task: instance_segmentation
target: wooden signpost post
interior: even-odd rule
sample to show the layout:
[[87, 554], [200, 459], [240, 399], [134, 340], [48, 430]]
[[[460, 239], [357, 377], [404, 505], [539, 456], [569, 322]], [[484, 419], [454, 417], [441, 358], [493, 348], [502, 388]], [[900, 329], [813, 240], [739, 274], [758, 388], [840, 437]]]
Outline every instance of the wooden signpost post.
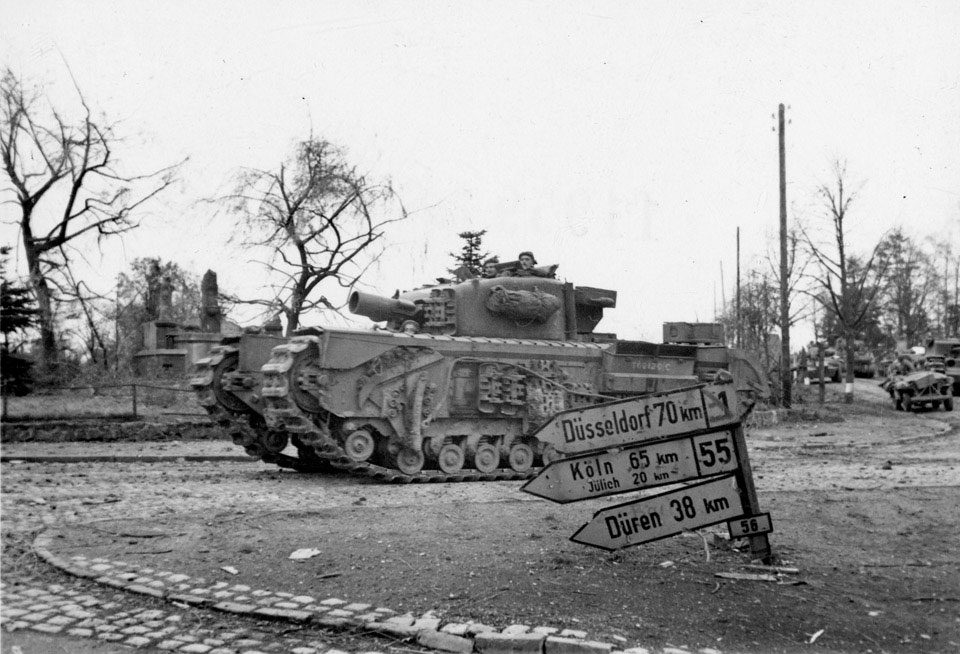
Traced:
[[603, 509], [570, 538], [576, 542], [612, 551], [672, 536], [693, 529], [726, 522], [732, 537], [749, 537], [753, 557], [767, 561], [772, 557], [767, 535], [772, 529], [769, 514], [760, 513], [741, 424], [746, 414], [738, 415], [731, 408], [733, 392], [729, 385], [704, 385], [614, 402], [559, 413], [541, 427], [537, 435], [567, 457], [551, 462], [521, 490], [561, 504], [685, 482], [693, 482], [674, 489]]

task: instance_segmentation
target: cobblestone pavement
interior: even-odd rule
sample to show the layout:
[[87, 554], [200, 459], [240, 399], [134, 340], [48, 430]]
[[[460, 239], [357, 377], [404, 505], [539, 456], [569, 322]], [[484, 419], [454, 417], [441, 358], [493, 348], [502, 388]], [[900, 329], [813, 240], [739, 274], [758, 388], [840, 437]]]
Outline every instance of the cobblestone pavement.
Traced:
[[[383, 651], [392, 641], [344, 629], [333, 632], [300, 621], [252, 620], [207, 610], [174, 599], [163, 602], [148, 595], [117, 591], [126, 584], [109, 585], [84, 576], [68, 575], [43, 560], [44, 548], [33, 548], [36, 534], [52, 527], [102, 519], [209, 508], [220, 492], [194, 492], [193, 485], [208, 484], [209, 464], [174, 462], [124, 465], [93, 463], [72, 464], [58, 463], [3, 464], [2, 483], [3, 582], [0, 586], [0, 621], [9, 641], [21, 630], [117, 643], [131, 647], [202, 654], [285, 652], [300, 654]], [[100, 578], [105, 561], [90, 562], [96, 578]], [[159, 480], [167, 479], [181, 492], [171, 494], [171, 487]]]
[[[282, 592], [190, 578], [175, 571], [152, 570], [133, 563], [71, 556], [50, 551], [57, 527], [95, 521], [163, 514], [268, 510], [284, 504], [283, 497], [295, 496], [319, 506], [340, 506], [367, 485], [349, 477], [326, 479], [322, 486], [309, 478], [247, 462], [217, 460], [217, 475], [211, 474], [210, 464], [171, 458], [166, 461], [131, 463], [84, 461], [80, 463], [9, 462], [2, 465], [2, 496], [3, 574], [0, 623], [10, 639], [20, 630], [116, 643], [131, 647], [199, 654], [247, 654], [283, 652], [317, 654], [434, 650], [451, 652], [532, 650], [558, 654], [608, 654], [614, 650], [645, 654], [646, 648], [591, 641], [585, 632], [524, 625], [489, 626], [476, 623], [445, 623], [431, 612], [416, 616], [337, 598], [313, 598]], [[491, 484], [477, 487], [452, 486], [450, 492], [485, 496], [488, 502], [504, 495]], [[416, 501], [418, 487], [404, 487], [403, 498], [386, 494], [379, 500], [386, 504]], [[686, 652], [672, 647], [663, 652]]]
[[333, 644], [328, 634], [307, 632], [301, 637], [288, 636], [275, 627], [253, 628], [239, 624], [225, 624], [198, 616], [175, 606], [145, 607], [130, 599], [125, 593], [108, 593], [98, 588], [77, 588], [78, 584], [51, 583], [42, 576], [14, 573], [15, 580], [2, 582], [2, 620], [4, 630], [9, 634], [22, 630], [30, 630], [44, 634], [58, 634], [78, 638], [87, 638], [120, 644], [135, 648], [151, 648], [197, 654], [224, 654], [268, 652], [290, 652], [294, 654], [337, 654], [343, 651]]

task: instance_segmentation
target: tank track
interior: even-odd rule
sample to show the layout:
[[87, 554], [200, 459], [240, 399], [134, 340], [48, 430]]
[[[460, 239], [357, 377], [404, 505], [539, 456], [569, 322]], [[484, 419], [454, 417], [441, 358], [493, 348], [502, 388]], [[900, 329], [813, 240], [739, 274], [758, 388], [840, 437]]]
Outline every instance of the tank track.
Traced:
[[261, 457], [265, 462], [273, 463], [281, 467], [297, 469], [302, 472], [315, 472], [328, 471], [331, 467], [355, 476], [375, 479], [382, 482], [402, 484], [419, 483], [452, 483], [461, 482], [525, 480], [535, 476], [542, 468], [533, 468], [521, 473], [508, 468], [500, 469], [487, 473], [471, 470], [448, 474], [438, 470], [425, 470], [415, 475], [408, 475], [400, 471], [365, 462], [356, 462], [345, 455], [337, 456], [322, 456], [318, 459], [323, 465], [313, 469], [302, 465], [302, 461], [294, 457], [282, 454], [268, 455]]
[[351, 459], [324, 427], [318, 426], [312, 416], [298, 405], [290, 391], [290, 373], [298, 356], [310, 347], [309, 339], [299, 339], [288, 344], [275, 346], [270, 363], [263, 367], [264, 377], [262, 396], [267, 406], [265, 417], [268, 429], [293, 434], [303, 447], [312, 448], [317, 460], [305, 465], [301, 459], [280, 453], [264, 453], [261, 460], [287, 468], [294, 468], [304, 472], [327, 470], [331, 467], [355, 476], [371, 478], [382, 482], [403, 484], [414, 483], [441, 483], [524, 480], [534, 477], [542, 468], [532, 468], [521, 473], [509, 468], [500, 468], [486, 473], [474, 470], [463, 470], [448, 474], [439, 470], [426, 470], [411, 474], [366, 461], [360, 462]]
[[198, 360], [195, 365], [194, 375], [189, 381], [196, 394], [198, 402], [217, 424], [231, 430], [231, 436], [235, 444], [245, 446], [244, 441], [249, 440], [251, 444], [257, 439], [253, 429], [249, 424], [249, 413], [241, 408], [239, 401], [228, 404], [221, 402], [216, 384], [221, 383], [217, 376], [223, 374], [223, 366], [227, 364], [229, 358], [238, 356], [238, 349], [230, 346], [214, 346], [208, 357]]
[[289, 395], [286, 376], [295, 355], [305, 349], [305, 343], [297, 342], [277, 347], [284, 362], [267, 371], [263, 394], [271, 406], [268, 421], [278, 421], [268, 428], [281, 428], [293, 434], [300, 443], [294, 443], [302, 454], [310, 453], [305, 457], [296, 457], [277, 451], [269, 430], [258, 430], [250, 425], [251, 412], [241, 408], [241, 402], [228, 406], [217, 397], [225, 393], [214, 384], [224, 382], [224, 366], [229, 364], [229, 358], [238, 354], [238, 349], [230, 346], [215, 346], [208, 357], [198, 361], [190, 382], [201, 405], [215, 422], [229, 431], [233, 444], [243, 448], [252, 457], [257, 457], [265, 463], [306, 473], [321, 473], [336, 470], [355, 476], [369, 478], [388, 483], [442, 483], [525, 480], [533, 477], [543, 468], [535, 468], [522, 472], [502, 468], [486, 473], [474, 470], [464, 470], [449, 474], [439, 470], [425, 470], [415, 475], [408, 475], [398, 470], [367, 462], [357, 462], [347, 456], [343, 449], [316, 426], [310, 415], [303, 411]]
[[230, 367], [230, 358], [238, 356], [238, 349], [230, 346], [214, 346], [208, 357], [198, 360], [195, 365], [194, 375], [190, 380], [190, 384], [194, 390], [200, 404], [215, 423], [227, 430], [234, 444], [243, 448], [248, 455], [259, 458], [266, 463], [270, 463], [304, 472], [320, 472], [330, 469], [318, 460], [297, 458], [271, 452], [270, 434], [251, 426], [252, 413], [238, 400], [223, 402], [224, 397], [230, 399], [229, 390], [225, 394], [223, 386], [229, 373], [224, 373], [225, 369]]

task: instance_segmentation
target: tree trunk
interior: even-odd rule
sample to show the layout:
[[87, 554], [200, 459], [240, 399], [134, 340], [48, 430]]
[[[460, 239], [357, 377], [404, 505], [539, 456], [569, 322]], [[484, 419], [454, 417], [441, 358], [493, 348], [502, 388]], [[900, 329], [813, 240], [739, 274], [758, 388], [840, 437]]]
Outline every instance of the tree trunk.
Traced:
[[848, 404], [852, 404], [854, 395], [853, 391], [854, 383], [854, 362], [855, 354], [854, 347], [855, 339], [853, 335], [848, 332], [845, 335], [845, 349], [846, 371], [844, 378], [845, 383], [844, 396], [844, 402]]
[[35, 246], [28, 214], [22, 222], [23, 240], [25, 255], [28, 265], [30, 284], [36, 299], [39, 317], [41, 352], [41, 370], [48, 379], [56, 375], [59, 369], [59, 351], [56, 337], [55, 324], [50, 290], [46, 280], [41, 271], [40, 253]]
[[824, 343], [818, 341], [818, 401], [821, 406], [825, 403], [825, 378]]

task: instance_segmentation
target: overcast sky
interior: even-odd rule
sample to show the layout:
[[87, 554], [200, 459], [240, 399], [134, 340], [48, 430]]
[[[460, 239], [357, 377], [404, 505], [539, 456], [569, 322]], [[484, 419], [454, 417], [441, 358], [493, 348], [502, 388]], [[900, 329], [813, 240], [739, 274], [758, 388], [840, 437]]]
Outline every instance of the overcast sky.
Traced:
[[[664, 320], [708, 321], [734, 286], [736, 229], [741, 228], [741, 267], [763, 266], [779, 232], [777, 104], [787, 104], [787, 173], [790, 222], [824, 223], [815, 188], [831, 180], [832, 161], [846, 159], [849, 178], [860, 190], [850, 214], [853, 249], [865, 252], [887, 231], [899, 225], [918, 238], [933, 235], [960, 245], [960, 2], [938, 2], [405, 2], [255, 1], [209, 2], [56, 2], [7, 0], [0, 23], [0, 58], [27, 82], [41, 84], [60, 108], [76, 106], [70, 73], [90, 104], [127, 137], [118, 150], [126, 171], [145, 172], [190, 156], [179, 185], [153, 207], [143, 226], [103, 260], [94, 254], [92, 278], [109, 287], [116, 274], [135, 257], [160, 256], [194, 272], [217, 271], [222, 290], [241, 292], [256, 287], [257, 276], [244, 253], [223, 245], [233, 229], [231, 216], [196, 202], [222, 193], [239, 167], [275, 168], [310, 131], [347, 148], [349, 159], [376, 177], [391, 177], [412, 217], [388, 231], [386, 253], [364, 281], [386, 295], [427, 282], [446, 271], [464, 230], [486, 229], [485, 247], [508, 260], [527, 248], [575, 284], [618, 289], [618, 306], [599, 327], [626, 337], [659, 341]], [[3, 206], [4, 221], [14, 218], [13, 207]], [[4, 243], [17, 237], [5, 227]]]

